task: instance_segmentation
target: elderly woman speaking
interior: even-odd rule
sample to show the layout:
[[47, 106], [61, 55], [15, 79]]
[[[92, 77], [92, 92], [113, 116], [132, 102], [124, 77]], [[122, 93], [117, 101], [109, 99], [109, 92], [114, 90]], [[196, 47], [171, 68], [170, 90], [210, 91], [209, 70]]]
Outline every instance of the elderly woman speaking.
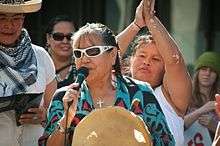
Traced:
[[[74, 133], [74, 129], [81, 120], [93, 110], [99, 108], [103, 108], [111, 106], [120, 106], [140, 116], [148, 127], [151, 134], [152, 140], [154, 145], [169, 146], [173, 146], [175, 142], [166, 122], [165, 117], [159, 105], [149, 84], [126, 77], [122, 76], [120, 70], [119, 54], [118, 52], [119, 48], [116, 42], [115, 37], [110, 29], [104, 25], [95, 23], [96, 24], [88, 24], [81, 28], [73, 35], [73, 51], [76, 62], [76, 66], [79, 70], [80, 67], [85, 67], [89, 69], [89, 74], [85, 81], [83, 82], [79, 91], [72, 89], [78, 86], [78, 84], [74, 83], [57, 92], [49, 109], [48, 122], [45, 131], [45, 135], [40, 140], [40, 145], [55, 146], [55, 145], [60, 146], [64, 144], [65, 140], [65, 133], [69, 136], [66, 140], [70, 146], [72, 139], [72, 134]], [[68, 103], [71, 99], [73, 102], [68, 111]], [[68, 130], [64, 130], [66, 126]], [[102, 124], [108, 124], [107, 122]]]

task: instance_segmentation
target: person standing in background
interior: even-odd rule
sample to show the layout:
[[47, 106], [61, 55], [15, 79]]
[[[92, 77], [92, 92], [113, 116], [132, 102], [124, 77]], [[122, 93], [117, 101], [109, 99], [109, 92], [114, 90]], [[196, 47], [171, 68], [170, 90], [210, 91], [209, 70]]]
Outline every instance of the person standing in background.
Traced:
[[0, 2], [0, 106], [0, 146], [36, 146], [38, 138], [42, 133], [44, 129], [41, 124], [45, 119], [46, 114], [46, 110], [56, 89], [55, 70], [52, 60], [47, 52], [42, 48], [31, 43], [31, 40], [27, 31], [23, 26], [25, 14], [38, 11], [41, 7], [41, 0], [31, 0], [27, 1], [21, 0], [12, 1], [2, 0]]
[[213, 139], [219, 119], [215, 112], [215, 95], [216, 93], [220, 93], [219, 78], [220, 72], [220, 54], [216, 52], [204, 52], [197, 60], [195, 64], [195, 72], [193, 80], [193, 95], [191, 99], [190, 105], [188, 109], [188, 113], [184, 118], [184, 122], [186, 130], [187, 129], [191, 127], [195, 122], [197, 122], [201, 125], [208, 130], [211, 137], [211, 139]]
[[70, 42], [71, 42], [71, 38], [74, 32], [75, 32], [75, 28], [73, 23], [71, 19], [66, 15], [58, 15], [50, 20], [46, 30], [46, 39], [47, 41], [46, 48], [50, 55], [53, 60], [56, 70], [56, 79], [58, 83], [57, 87], [59, 88], [65, 86], [66, 86], [74, 82], [76, 75], [76, 71], [73, 54], [72, 48]]

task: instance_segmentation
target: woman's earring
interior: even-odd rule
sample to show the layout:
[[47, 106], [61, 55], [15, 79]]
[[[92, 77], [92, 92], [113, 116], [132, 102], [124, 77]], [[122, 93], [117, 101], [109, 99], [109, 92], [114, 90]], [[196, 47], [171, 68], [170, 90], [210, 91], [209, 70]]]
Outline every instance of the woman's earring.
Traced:
[[50, 44], [47, 42], [46, 41], [45, 48], [49, 53], [50, 48]]
[[48, 42], [47, 41], [45, 47], [47, 50], [50, 46]]

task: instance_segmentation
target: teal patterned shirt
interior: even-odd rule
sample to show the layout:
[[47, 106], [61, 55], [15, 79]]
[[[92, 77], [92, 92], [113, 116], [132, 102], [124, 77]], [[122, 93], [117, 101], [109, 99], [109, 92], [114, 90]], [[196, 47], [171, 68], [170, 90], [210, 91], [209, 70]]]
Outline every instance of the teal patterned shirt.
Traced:
[[[117, 77], [115, 81], [116, 89], [116, 94], [115, 99], [114, 106], [118, 106], [123, 107], [128, 110], [133, 112], [141, 117], [142, 117], [150, 132], [154, 146], [174, 146], [175, 142], [173, 137], [169, 129], [164, 115], [160, 107], [158, 102], [155, 97], [152, 88], [147, 83], [143, 82], [127, 77], [121, 78]], [[62, 99], [65, 93], [66, 87], [59, 90], [55, 95], [51, 104], [48, 112], [47, 123], [44, 134], [39, 140], [39, 146], [45, 146], [47, 139], [56, 128], [58, 122], [64, 114], [64, 110], [63, 106]], [[75, 116], [72, 121], [71, 125], [73, 129], [69, 137], [69, 144], [72, 140], [72, 135], [74, 131], [74, 127], [87, 115], [94, 109], [93, 101], [85, 81], [81, 87], [80, 96], [77, 107], [77, 111]]]

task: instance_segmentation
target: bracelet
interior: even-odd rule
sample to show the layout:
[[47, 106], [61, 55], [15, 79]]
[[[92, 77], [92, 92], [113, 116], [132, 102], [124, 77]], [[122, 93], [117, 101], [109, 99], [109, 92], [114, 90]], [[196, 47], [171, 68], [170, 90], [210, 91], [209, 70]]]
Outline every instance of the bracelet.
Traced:
[[58, 126], [57, 124], [56, 130], [63, 134], [65, 134], [66, 131], [67, 135], [69, 133], [73, 131], [74, 131], [75, 127], [73, 126], [71, 126], [65, 130], [65, 128], [61, 126], [60, 122], [58, 122]]
[[56, 129], [58, 129], [56, 130], [63, 134], [65, 133], [65, 128], [61, 126], [60, 122], [59, 121]]
[[137, 28], [138, 28], [139, 31], [141, 28], [137, 23], [133, 22], [134, 26]]

